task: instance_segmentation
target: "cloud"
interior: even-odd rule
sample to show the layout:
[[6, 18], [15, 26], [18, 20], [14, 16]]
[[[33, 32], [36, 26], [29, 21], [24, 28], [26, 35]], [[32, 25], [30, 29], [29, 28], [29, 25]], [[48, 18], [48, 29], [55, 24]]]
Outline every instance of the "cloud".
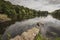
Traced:
[[49, 0], [49, 4], [60, 4], [60, 0]]
[[47, 11], [51, 12], [57, 9], [60, 9], [60, 0], [8, 0], [13, 4], [18, 5], [22, 5], [26, 7], [31, 8], [36, 10], [40, 10]]

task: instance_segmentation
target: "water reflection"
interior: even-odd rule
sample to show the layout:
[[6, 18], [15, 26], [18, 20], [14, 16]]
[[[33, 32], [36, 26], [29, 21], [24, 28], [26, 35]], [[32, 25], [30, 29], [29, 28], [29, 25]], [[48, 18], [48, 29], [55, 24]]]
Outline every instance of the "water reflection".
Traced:
[[[41, 27], [41, 33], [42, 33], [42, 35], [44, 35], [44, 36], [48, 34], [48, 36], [50, 36], [50, 37], [58, 37], [58, 36], [60, 37], [60, 20], [57, 19], [52, 17], [51, 15], [48, 15], [47, 17], [44, 18], [41, 18], [41, 21], [40, 22], [44, 24], [44, 28], [42, 24], [42, 27]], [[55, 33], [56, 35], [54, 35]], [[48, 32], [48, 33], [47, 32]], [[47, 33], [47, 34], [46, 34]]]
[[48, 21], [52, 22], [56, 23], [55, 22], [59, 23], [60, 21], [60, 20], [59, 20], [55, 18], [51, 15], [46, 16], [48, 17], [42, 18], [40, 19], [45, 21], [49, 22]]
[[[48, 17], [38, 17], [31, 19], [26, 20], [21, 22], [17, 22], [14, 24], [10, 26], [9, 27], [6, 31], [3, 36], [3, 39], [6, 40], [7, 37], [8, 39], [7, 35], [8, 31], [9, 33], [12, 37], [10, 38], [12, 38], [19, 34], [21, 35], [24, 31], [28, 31], [27, 30], [32, 28], [35, 27], [36, 27], [36, 23], [39, 22], [44, 24], [44, 28], [42, 24], [41, 26], [41, 34], [45, 36], [47, 32], [51, 33], [52, 32], [57, 33], [60, 37], [60, 20], [58, 20], [54, 18], [50, 15], [46, 16]], [[52, 37], [50, 33], [49, 35]], [[40, 26], [39, 25], [39, 27], [40, 27]]]

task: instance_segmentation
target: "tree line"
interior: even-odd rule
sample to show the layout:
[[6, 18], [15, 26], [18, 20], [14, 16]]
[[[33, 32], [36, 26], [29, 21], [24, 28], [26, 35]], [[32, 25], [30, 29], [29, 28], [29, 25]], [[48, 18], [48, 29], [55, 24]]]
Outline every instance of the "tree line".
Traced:
[[17, 5], [13, 5], [8, 1], [3, 1], [2, 4], [0, 0], [0, 12], [4, 13], [2, 14], [7, 14], [8, 16], [9, 17], [13, 20], [17, 20], [22, 21], [20, 20], [28, 19], [36, 17], [45, 16], [47, 16], [48, 12], [49, 11], [38, 11], [31, 9], [30, 9], [26, 7]]

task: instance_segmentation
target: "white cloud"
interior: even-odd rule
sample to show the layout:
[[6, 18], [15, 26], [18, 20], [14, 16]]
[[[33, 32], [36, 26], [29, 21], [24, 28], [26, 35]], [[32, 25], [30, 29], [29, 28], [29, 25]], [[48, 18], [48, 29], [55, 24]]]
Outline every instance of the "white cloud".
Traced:
[[60, 0], [8, 0], [12, 3], [15, 4], [22, 5], [26, 7], [38, 10], [50, 11], [49, 12], [53, 11], [57, 9], [60, 9]]

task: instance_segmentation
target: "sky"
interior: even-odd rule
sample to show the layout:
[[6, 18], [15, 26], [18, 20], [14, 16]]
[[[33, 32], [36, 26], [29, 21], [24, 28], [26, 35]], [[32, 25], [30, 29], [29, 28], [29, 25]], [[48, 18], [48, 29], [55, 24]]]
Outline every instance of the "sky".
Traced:
[[51, 12], [55, 10], [60, 9], [60, 0], [7, 0], [10, 1], [12, 4], [19, 5], [30, 8], [31, 9], [39, 10], [43, 11], [47, 11]]

